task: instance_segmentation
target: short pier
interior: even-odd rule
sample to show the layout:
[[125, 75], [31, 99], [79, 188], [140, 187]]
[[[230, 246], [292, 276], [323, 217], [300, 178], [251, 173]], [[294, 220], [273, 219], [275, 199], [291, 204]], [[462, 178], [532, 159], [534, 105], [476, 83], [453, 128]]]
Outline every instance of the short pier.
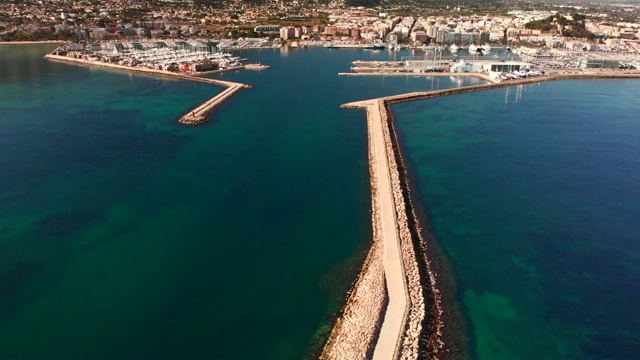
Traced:
[[257, 71], [269, 69], [270, 67], [269, 65], [257, 64], [248, 64], [243, 67], [247, 70], [257, 70]]

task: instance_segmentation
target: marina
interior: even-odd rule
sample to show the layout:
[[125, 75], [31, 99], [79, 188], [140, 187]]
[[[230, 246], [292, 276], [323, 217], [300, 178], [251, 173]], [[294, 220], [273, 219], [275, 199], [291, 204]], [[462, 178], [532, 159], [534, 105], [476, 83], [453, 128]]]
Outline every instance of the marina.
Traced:
[[491, 82], [498, 82], [518, 79], [570, 74], [636, 74], [640, 73], [640, 66], [635, 57], [627, 57], [621, 60], [597, 58], [593, 56], [586, 58], [575, 58], [571, 61], [566, 61], [562, 63], [554, 61], [535, 61], [531, 62], [515, 60], [490, 58], [475, 56], [436, 56], [431, 57], [425, 56], [404, 56], [398, 61], [381, 61], [359, 60], [352, 62], [351, 72], [341, 72], [338, 76], [450, 76], [469, 76], [478, 77]]
[[215, 70], [230, 71], [242, 68], [242, 58], [223, 52], [215, 51], [215, 47], [207, 42], [194, 40], [186, 41], [165, 40], [165, 41], [108, 42], [90, 43], [76, 43], [66, 44], [55, 49], [51, 54], [96, 62], [148, 69], [190, 74]]

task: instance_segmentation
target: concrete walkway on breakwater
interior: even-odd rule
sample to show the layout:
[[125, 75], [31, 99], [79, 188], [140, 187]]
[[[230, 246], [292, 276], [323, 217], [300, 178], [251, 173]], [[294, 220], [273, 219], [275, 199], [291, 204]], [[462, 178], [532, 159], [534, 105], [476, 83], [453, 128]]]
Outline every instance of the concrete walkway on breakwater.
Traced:
[[[405, 256], [401, 238], [403, 225], [401, 219], [403, 214], [399, 213], [398, 198], [394, 196], [390, 179], [396, 176], [397, 168], [390, 168], [389, 145], [385, 146], [393, 134], [385, 134], [384, 128], [392, 119], [386, 107], [390, 104], [491, 89], [532, 84], [548, 81], [586, 79], [621, 79], [640, 78], [640, 72], [627, 73], [613, 72], [567, 74], [506, 81], [502, 82], [426, 92], [417, 92], [349, 103], [341, 106], [345, 108], [357, 108], [366, 109], [367, 120], [371, 127], [369, 131], [369, 142], [376, 156], [369, 158], [376, 162], [370, 168], [375, 169], [370, 175], [377, 177], [371, 181], [378, 184], [378, 190], [371, 193], [378, 196], [371, 201], [378, 204], [379, 217], [374, 217], [374, 229], [381, 226], [381, 238], [383, 246], [382, 261], [389, 301], [383, 316], [382, 324], [374, 350], [373, 359], [417, 359], [417, 352], [407, 351], [406, 342], [410, 343], [409, 348], [413, 349], [413, 338], [409, 339], [403, 331], [407, 328], [412, 328], [411, 323], [421, 322], [424, 318], [407, 317], [411, 301], [407, 301], [410, 293], [415, 286], [408, 282], [409, 277], [402, 274], [414, 265], [407, 262], [410, 257]], [[437, 346], [443, 346], [440, 330], [436, 330]], [[430, 283], [432, 293], [436, 291], [435, 279], [431, 279]], [[359, 332], [364, 329], [351, 329], [347, 331]], [[429, 269], [429, 277], [435, 276]], [[359, 291], [357, 283], [354, 292]], [[363, 342], [361, 346], [370, 346]], [[434, 352], [438, 349], [427, 349]]]
[[384, 136], [382, 113], [385, 105], [381, 99], [377, 101], [365, 102], [355, 106], [367, 107], [367, 113], [371, 118], [373, 145], [377, 161], [376, 174], [378, 186], [379, 205], [380, 209], [379, 220], [381, 225], [383, 245], [383, 264], [389, 300], [380, 331], [379, 339], [374, 349], [373, 360], [394, 359], [399, 344], [399, 340], [403, 331], [407, 306], [408, 291], [404, 279], [404, 272], [400, 252], [400, 239], [396, 225], [395, 206], [391, 184], [391, 177], [386, 144]]
[[108, 69], [148, 75], [159, 76], [178, 79], [202, 82], [227, 87], [224, 91], [205, 102], [181, 117], [178, 122], [185, 125], [197, 125], [205, 123], [211, 111], [228, 99], [242, 88], [248, 88], [251, 86], [240, 83], [218, 80], [159, 70], [126, 66], [83, 59], [78, 59], [70, 57], [50, 54], [46, 54], [45, 58], [52, 60]]

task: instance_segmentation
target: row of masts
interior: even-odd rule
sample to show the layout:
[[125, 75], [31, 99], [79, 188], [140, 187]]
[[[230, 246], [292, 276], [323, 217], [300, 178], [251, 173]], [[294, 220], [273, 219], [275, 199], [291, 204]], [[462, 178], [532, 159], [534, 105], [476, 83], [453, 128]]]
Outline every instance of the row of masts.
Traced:
[[215, 47], [209, 45], [208, 43], [195, 40], [185, 41], [166, 40], [164, 41], [114, 42], [105, 42], [100, 44], [100, 50], [93, 52], [94, 56], [108, 59], [124, 63], [155, 64], [159, 65], [165, 68], [172, 64], [180, 64], [200, 62], [205, 61], [214, 62], [218, 64], [220, 68], [236, 66], [240, 65], [240, 58], [232, 57], [231, 54], [220, 52], [215, 52]]

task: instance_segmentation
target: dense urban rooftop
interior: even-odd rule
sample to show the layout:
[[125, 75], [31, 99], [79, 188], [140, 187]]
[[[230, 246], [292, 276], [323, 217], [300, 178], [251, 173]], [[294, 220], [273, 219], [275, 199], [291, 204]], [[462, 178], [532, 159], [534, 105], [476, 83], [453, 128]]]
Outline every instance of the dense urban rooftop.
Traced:
[[186, 38], [193, 37], [214, 39], [261, 38], [278, 41], [309, 40], [332, 40], [365, 42], [388, 41], [414, 46], [427, 43], [458, 44], [497, 42], [551, 47], [573, 41], [617, 47], [636, 52], [640, 29], [640, 4], [537, 3], [526, 1], [501, 2], [495, 1], [474, 2], [426, 1], [399, 2], [395, 1], [359, 0], [306, 2], [298, 1], [282, 1], [170, 0], [166, 1], [154, 0], [71, 1], [63, 0], [18, 1], [0, 2], [0, 41], [70, 40], [76, 42], [110, 40]]

